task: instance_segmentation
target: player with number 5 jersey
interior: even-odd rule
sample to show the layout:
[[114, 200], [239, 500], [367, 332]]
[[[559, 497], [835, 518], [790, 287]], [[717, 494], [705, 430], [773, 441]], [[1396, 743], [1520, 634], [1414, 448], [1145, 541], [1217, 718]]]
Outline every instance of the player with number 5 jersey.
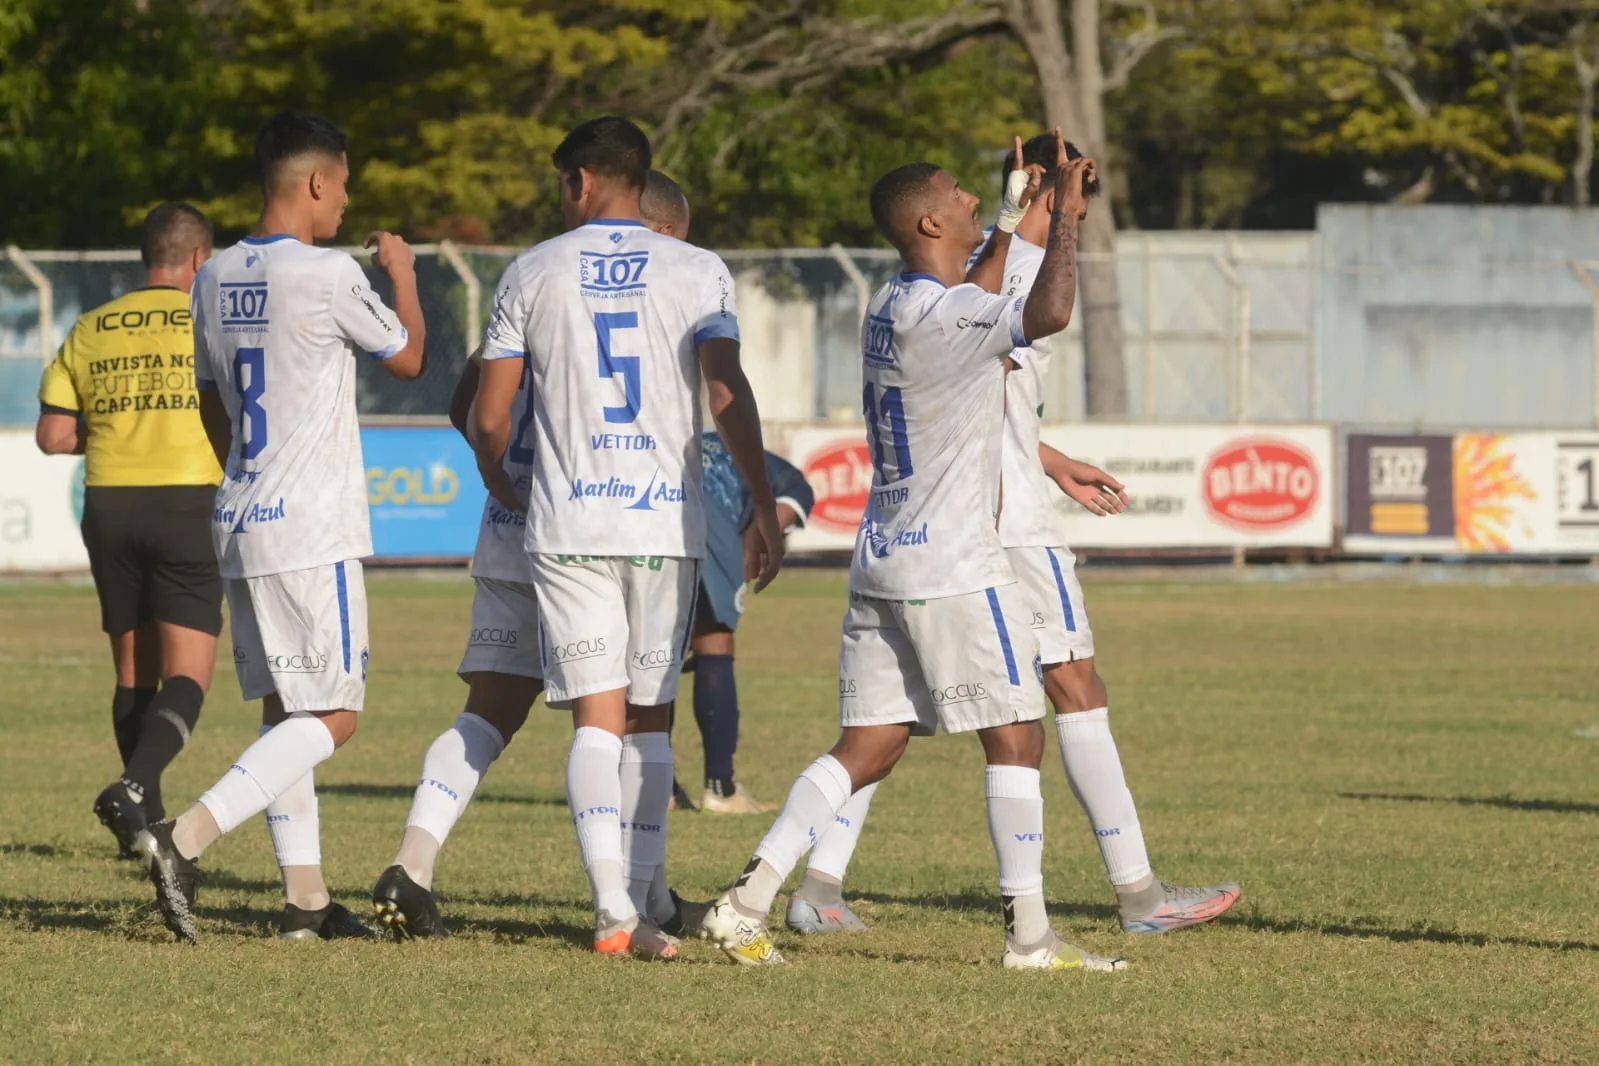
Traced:
[[[759, 545], [745, 574], [764, 588], [781, 564], [782, 545], [754, 397], [741, 368], [733, 279], [719, 257], [649, 228], [641, 221], [640, 201], [652, 163], [649, 140], [635, 124], [608, 116], [575, 128], [554, 152], [568, 232], [526, 251], [504, 272], [485, 336], [472, 436], [484, 482], [510, 509], [526, 508], [526, 544], [539, 603], [548, 703], [573, 712], [575, 733], [567, 768], [568, 798], [595, 901], [595, 948], [603, 954], [675, 957], [676, 943], [645, 919], [650, 884], [665, 858], [665, 818], [673, 779], [667, 723], [689, 639], [705, 544], [700, 452], [702, 379], [717, 428], [751, 490]], [[510, 414], [524, 366], [530, 370], [532, 479], [525, 501], [503, 472], [502, 457], [521, 435]], [[631, 832], [624, 857], [622, 824]]]
[[314, 244], [336, 236], [348, 200], [346, 138], [330, 121], [314, 116], [285, 112], [267, 121], [255, 144], [266, 205], [254, 234], [214, 257], [200, 273], [192, 295], [201, 421], [224, 474], [213, 514], [213, 534], [231, 617], [235, 662], [244, 699], [263, 701], [261, 735], [194, 806], [174, 821], [154, 825], [139, 837], [165, 922], [180, 939], [195, 941], [194, 893], [199, 855], [224, 834], [265, 810], [288, 900], [280, 932], [291, 939], [370, 936], [372, 932], [331, 899], [323, 878], [313, 769], [352, 736], [363, 703], [367, 665], [366, 605], [360, 560], [372, 551], [357, 415], [355, 355], [365, 351], [393, 376], [410, 381], [423, 373], [425, 336], [411, 250], [393, 234], [374, 234], [375, 262], [393, 281], [397, 312], [383, 305], [350, 255]]

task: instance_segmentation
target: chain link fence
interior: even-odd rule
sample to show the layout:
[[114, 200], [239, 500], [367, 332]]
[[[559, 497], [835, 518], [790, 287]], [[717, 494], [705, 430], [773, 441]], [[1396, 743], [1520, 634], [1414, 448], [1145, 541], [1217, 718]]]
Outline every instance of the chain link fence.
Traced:
[[[1368, 260], [1341, 230], [1321, 233], [1124, 233], [1117, 255], [1129, 407], [1122, 421], [1185, 423], [1330, 421], [1374, 425], [1587, 425], [1599, 418], [1599, 334], [1595, 333], [1599, 267], [1548, 255], [1505, 262]], [[745, 362], [766, 419], [775, 422], [855, 421], [860, 393], [858, 326], [870, 296], [900, 265], [892, 252], [837, 248], [723, 252], [737, 282]], [[25, 252], [12, 248], [0, 262], [0, 424], [32, 424], [39, 371], [78, 316], [142, 283], [136, 251]], [[429, 368], [420, 382], [403, 383], [365, 366], [360, 375], [359, 409], [368, 417], [412, 418], [444, 415], [460, 365], [479, 340], [499, 276], [520, 248], [443, 245], [417, 245], [417, 273], [429, 335]], [[1085, 417], [1081, 309], [1054, 359], [1044, 395], [1048, 421], [1079, 421]], [[369, 270], [378, 293], [389, 296], [386, 278]]]

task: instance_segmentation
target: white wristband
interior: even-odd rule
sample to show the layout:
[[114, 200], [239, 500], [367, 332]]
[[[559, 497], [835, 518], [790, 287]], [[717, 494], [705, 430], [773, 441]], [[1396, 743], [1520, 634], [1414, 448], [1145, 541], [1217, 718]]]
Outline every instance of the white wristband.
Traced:
[[1011, 171], [1007, 178], [1006, 185], [996, 221], [996, 229], [1009, 234], [1013, 233], [1025, 215], [1028, 208], [1021, 206], [1020, 202], [1031, 180], [1026, 171], [1019, 168]]

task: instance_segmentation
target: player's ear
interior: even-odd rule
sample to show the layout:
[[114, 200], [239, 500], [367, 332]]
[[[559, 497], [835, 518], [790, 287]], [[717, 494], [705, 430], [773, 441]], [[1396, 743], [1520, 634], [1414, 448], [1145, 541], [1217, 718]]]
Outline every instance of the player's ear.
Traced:
[[918, 232], [924, 236], [937, 239], [942, 233], [942, 226], [939, 220], [935, 215], [928, 213], [919, 217], [917, 227]]

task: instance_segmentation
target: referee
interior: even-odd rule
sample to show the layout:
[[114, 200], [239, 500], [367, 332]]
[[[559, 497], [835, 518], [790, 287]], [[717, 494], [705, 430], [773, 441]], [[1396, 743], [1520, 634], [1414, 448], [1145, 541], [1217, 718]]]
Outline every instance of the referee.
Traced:
[[190, 289], [212, 249], [212, 227], [205, 215], [186, 203], [167, 202], [153, 209], [145, 220], [141, 251], [146, 284], [80, 317], [42, 378], [36, 441], [45, 454], [84, 454], [86, 468], [82, 531], [99, 599], [103, 630], [109, 635], [116, 675], [111, 719], [124, 771], [95, 799], [93, 810], [129, 856], [129, 845], [145, 824], [164, 818], [160, 776], [191, 736], [212, 677], [221, 618], [221, 584], [211, 538], [211, 515], [221, 472], [201, 424], [194, 381]]

